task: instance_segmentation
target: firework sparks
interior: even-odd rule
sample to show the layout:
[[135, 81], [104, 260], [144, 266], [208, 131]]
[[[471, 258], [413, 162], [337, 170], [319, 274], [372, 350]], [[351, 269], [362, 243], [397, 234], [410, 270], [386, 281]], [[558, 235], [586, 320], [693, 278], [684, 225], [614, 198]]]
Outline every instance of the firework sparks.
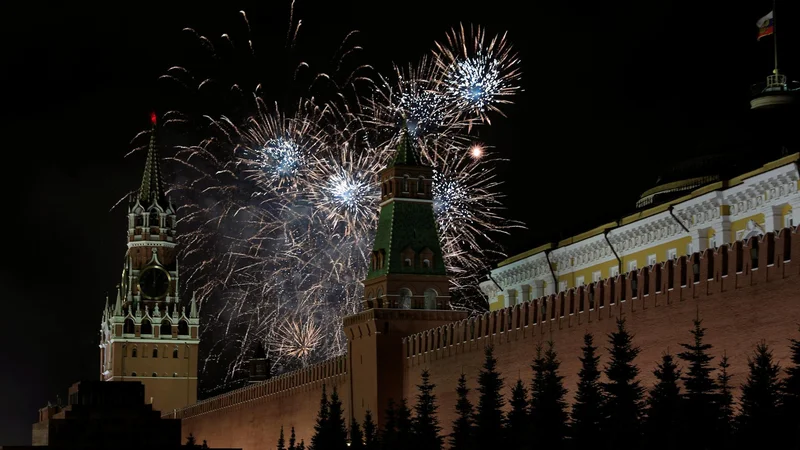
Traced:
[[480, 27], [470, 27], [468, 34], [462, 25], [458, 30], [454, 29], [447, 35], [445, 43], [437, 43], [435, 54], [437, 65], [443, 74], [442, 82], [448, 95], [459, 109], [465, 112], [473, 113], [482, 119], [488, 121], [487, 113], [491, 111], [500, 113], [499, 104], [510, 103], [510, 97], [520, 90], [518, 83], [521, 76], [520, 60], [506, 39], [506, 35], [487, 38], [486, 30]]
[[[170, 112], [163, 123], [183, 125], [202, 122], [203, 137], [197, 144], [178, 148], [171, 161], [179, 178], [173, 190], [184, 206], [181, 210], [184, 279], [195, 289], [208, 324], [203, 331], [214, 335], [203, 370], [216, 370], [223, 383], [237, 378], [246, 366], [248, 351], [254, 342], [265, 342], [277, 372], [313, 363], [347, 351], [341, 319], [359, 311], [368, 259], [375, 235], [380, 195], [377, 175], [390, 159], [403, 121], [419, 144], [424, 162], [434, 168], [434, 206], [447, 268], [452, 279], [453, 297], [462, 299], [454, 306], [473, 309], [485, 307], [476, 287], [494, 247], [491, 235], [517, 225], [502, 218], [499, 185], [493, 173], [499, 159], [481, 145], [469, 145], [475, 118], [497, 110], [517, 91], [518, 61], [503, 38], [488, 40], [480, 27], [468, 43], [465, 32], [448, 34], [448, 45], [437, 45], [436, 59], [395, 69], [393, 76], [355, 76], [353, 70], [336, 81], [337, 73], [315, 75], [312, 82], [327, 80], [327, 86], [346, 86], [357, 94], [355, 101], [334, 91], [328, 100], [302, 98], [291, 108], [267, 107], [261, 83], [214, 79], [181, 67], [172, 67], [163, 78], [195, 92], [202, 86], [229, 85], [228, 94], [245, 101], [236, 109], [251, 111], [243, 117], [186, 113]], [[246, 39], [224, 34], [225, 49], [242, 42], [247, 57], [255, 56], [248, 23]], [[212, 41], [191, 30], [202, 48], [214, 53]], [[299, 21], [290, 18], [290, 46], [293, 50]], [[252, 86], [254, 104], [249, 101], [243, 86]], [[355, 52], [344, 46], [338, 52], [343, 58]], [[342, 60], [333, 62], [337, 68], [346, 66]], [[308, 65], [300, 61], [298, 67], [308, 71]], [[366, 80], [367, 90], [355, 85]]]

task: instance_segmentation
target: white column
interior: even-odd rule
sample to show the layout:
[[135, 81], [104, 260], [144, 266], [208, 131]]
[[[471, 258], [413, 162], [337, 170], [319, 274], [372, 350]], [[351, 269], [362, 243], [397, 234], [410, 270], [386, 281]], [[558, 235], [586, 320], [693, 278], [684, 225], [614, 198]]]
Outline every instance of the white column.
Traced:
[[715, 232], [715, 242], [717, 246], [725, 244], [729, 244], [732, 242], [731, 235], [731, 223], [728, 215], [724, 215], [726, 216], [721, 216], [713, 222], [712, 227]]
[[782, 206], [767, 205], [761, 209], [764, 215], [764, 232], [767, 233], [782, 229], [783, 228], [782, 213]]
[[544, 282], [541, 280], [535, 280], [532, 284], [532, 297], [535, 299], [543, 297], [545, 295], [544, 288]]
[[705, 251], [708, 247], [708, 232], [710, 228], [693, 229], [691, 233], [692, 239], [692, 252], [701, 252]]
[[791, 211], [794, 226], [798, 226], [800, 223], [800, 195], [796, 195], [796, 196], [790, 199], [789, 203], [792, 209], [792, 213]]
[[522, 298], [520, 299], [520, 303], [523, 302], [527, 302], [531, 300], [531, 286], [526, 284], [521, 286]]

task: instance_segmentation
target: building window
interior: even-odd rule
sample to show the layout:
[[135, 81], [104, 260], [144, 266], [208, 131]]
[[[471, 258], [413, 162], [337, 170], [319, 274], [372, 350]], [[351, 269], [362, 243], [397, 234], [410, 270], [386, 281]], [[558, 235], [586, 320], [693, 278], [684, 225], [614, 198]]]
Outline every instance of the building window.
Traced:
[[131, 375], [132, 377], [136, 377], [137, 375], [137, 373], [136, 372], [132, 372]]
[[424, 177], [420, 176], [418, 180], [417, 189], [417, 194], [422, 195], [426, 194], [425, 193], [425, 186]]
[[593, 271], [592, 278], [593, 282], [597, 282], [601, 280], [602, 274], [602, 272], [600, 271], [595, 271], [594, 273]]
[[152, 377], [158, 377], [157, 373], [155, 372], [153, 372], [152, 375]]
[[567, 290], [568, 285], [567, 281], [560, 281], [559, 284], [559, 292], [562, 292]]
[[173, 373], [173, 377], [178, 377], [178, 373]]
[[412, 294], [410, 290], [406, 288], [402, 288], [400, 291], [399, 299], [400, 297], [400, 305], [399, 305], [401, 309], [411, 309], [411, 302]]
[[178, 347], [175, 347], [172, 354], [175, 359], [179, 357], [179, 351]]
[[427, 269], [431, 267], [430, 260], [428, 259], [424, 259], [423, 262], [423, 268]]
[[408, 193], [409, 191], [409, 177], [408, 175], [404, 175], [402, 181], [402, 192], [404, 193]]
[[612, 278], [617, 277], [619, 274], [619, 267], [617, 266], [611, 266], [609, 270], [609, 277]]
[[635, 260], [631, 261], [630, 261], [628, 265], [628, 271], [633, 271], [637, 270], [637, 261]]
[[677, 259], [677, 248], [667, 249], [667, 260], [671, 260], [673, 261]]
[[410, 258], [406, 258], [404, 261], [405, 268], [406, 267], [412, 267], [412, 260]]
[[709, 248], [717, 248], [716, 237], [716, 235], [709, 237]]
[[784, 219], [784, 226], [785, 228], [789, 228], [793, 227], [793, 218], [791, 210], [790, 213], [785, 216]]
[[583, 276], [579, 276], [581, 277], [576, 277], [576, 283], [575, 281], [576, 287], [584, 286], [585, 284], [585, 277]]
[[657, 262], [657, 258], [656, 254], [651, 254], [650, 256], [649, 254], [647, 258], [648, 262], [648, 266], [652, 266], [656, 264]]
[[150, 214], [149, 222], [149, 226], [154, 227], [159, 227], [160, 225], [159, 215], [157, 211], [153, 210]]
[[437, 309], [436, 299], [437, 295], [436, 291], [432, 289], [427, 289], [425, 292], [425, 309], [432, 310]]
[[172, 336], [172, 327], [171, 323], [167, 320], [163, 320], [160, 326], [160, 336]]
[[189, 331], [188, 324], [185, 320], [181, 320], [179, 323], [178, 330], [178, 334], [181, 335], [189, 335]]
[[138, 351], [136, 346], [135, 345], [132, 349], [132, 356], [133, 358], [137, 358], [137, 355]]
[[129, 318], [127, 318], [124, 323], [123, 329], [123, 333], [126, 334], [134, 334], [135, 332], [135, 325], [133, 319]]
[[142, 320], [140, 333], [143, 335], [152, 335], [153, 333], [152, 326], [150, 322], [151, 321], [144, 319], [146, 320]]
[[158, 348], [156, 347], [154, 347], [152, 352], [152, 356], [153, 358], [157, 358], [158, 356]]

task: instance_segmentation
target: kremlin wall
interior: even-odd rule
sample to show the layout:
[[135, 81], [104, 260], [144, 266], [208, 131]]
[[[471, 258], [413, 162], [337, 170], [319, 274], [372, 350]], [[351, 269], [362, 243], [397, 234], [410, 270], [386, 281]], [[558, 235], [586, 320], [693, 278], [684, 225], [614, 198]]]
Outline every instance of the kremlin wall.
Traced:
[[[476, 379], [484, 358], [483, 348], [492, 344], [509, 393], [515, 379], [531, 380], [530, 365], [538, 345], [552, 339], [558, 352], [569, 398], [575, 393], [583, 333], [593, 333], [604, 365], [605, 335], [615, 327], [615, 319], [624, 317], [641, 351], [637, 361], [643, 386], [653, 386], [652, 371], [664, 351], [677, 353], [681, 342], [689, 342], [693, 318], [701, 317], [716, 363], [724, 351], [730, 359], [734, 386], [744, 382], [748, 357], [757, 342], [766, 341], [783, 367], [787, 364], [789, 339], [800, 337], [800, 239], [793, 225], [798, 203], [798, 155], [793, 155], [731, 180], [705, 180], [673, 185], [660, 193], [676, 192], [680, 195], [611, 225], [543, 249], [536, 249], [502, 263], [481, 286], [490, 298], [490, 312], [468, 319], [461, 311], [392, 308], [391, 297], [382, 308], [371, 308], [345, 319], [344, 327], [349, 340], [349, 354], [163, 414], [165, 418], [181, 419], [184, 438], [190, 433], [214, 447], [264, 448], [275, 443], [281, 429], [296, 428], [297, 438], [310, 442], [323, 385], [330, 391], [336, 387], [347, 412], [360, 421], [368, 408], [381, 423], [388, 395], [403, 396], [413, 403], [421, 371], [428, 368], [435, 386], [443, 434], [447, 434], [455, 414], [455, 386], [460, 373], [466, 373], [473, 401], [477, 401]], [[393, 258], [391, 249], [404, 247], [390, 243], [386, 259]], [[585, 284], [584, 272], [594, 277]], [[402, 164], [388, 169], [403, 170]], [[587, 250], [582, 256], [576, 247]]]

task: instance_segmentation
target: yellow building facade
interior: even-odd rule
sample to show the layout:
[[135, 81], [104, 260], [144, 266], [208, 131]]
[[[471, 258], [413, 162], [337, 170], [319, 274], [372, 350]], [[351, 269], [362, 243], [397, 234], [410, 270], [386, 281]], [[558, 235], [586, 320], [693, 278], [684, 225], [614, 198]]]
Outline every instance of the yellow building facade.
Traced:
[[[800, 173], [798, 169], [799, 153], [768, 163], [753, 171], [725, 180], [707, 177], [678, 180], [658, 186], [644, 193], [637, 204], [639, 212], [562, 241], [541, 246], [502, 261], [480, 286], [489, 299], [490, 310], [495, 310], [598, 281], [662, 262], [778, 230], [800, 223]], [[665, 195], [671, 195], [671, 200], [658, 202]]]

